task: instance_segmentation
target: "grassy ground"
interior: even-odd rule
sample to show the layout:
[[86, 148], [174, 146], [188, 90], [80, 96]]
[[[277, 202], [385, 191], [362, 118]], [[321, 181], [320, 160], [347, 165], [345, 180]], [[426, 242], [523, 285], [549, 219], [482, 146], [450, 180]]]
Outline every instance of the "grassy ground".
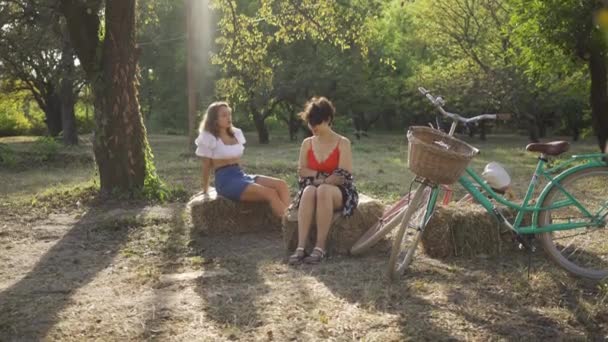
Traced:
[[[383, 279], [387, 258], [382, 255], [353, 258], [333, 257], [320, 266], [291, 268], [285, 265], [281, 237], [275, 233], [206, 237], [190, 233], [183, 214], [185, 202], [153, 206], [139, 203], [95, 203], [91, 149], [85, 140], [82, 146], [64, 151], [52, 161], [37, 164], [32, 168], [0, 166], [0, 340], [159, 340], [274, 340], [278, 341], [349, 340], [383, 341], [398, 340], [492, 340], [584, 339], [599, 340], [608, 338], [608, 286], [569, 277], [546, 260], [541, 251], [534, 254], [529, 277], [527, 253], [515, 253], [496, 258], [457, 258], [443, 262], [420, 256], [407, 277], [390, 285]], [[383, 134], [353, 142], [356, 180], [360, 191], [390, 203], [407, 191], [412, 176], [405, 168], [406, 143], [404, 136]], [[195, 193], [198, 188], [200, 164], [188, 154], [184, 137], [152, 135], [151, 140], [159, 173], [170, 185]], [[513, 176], [518, 194], [522, 194], [537, 159], [524, 151], [525, 139], [513, 136], [490, 136], [487, 142], [471, 141], [483, 151], [473, 164], [479, 170], [492, 159], [504, 163]], [[245, 159], [246, 171], [286, 178], [295, 190], [295, 169], [299, 144], [278, 136], [270, 146], [257, 145], [251, 135]], [[0, 139], [0, 141], [23, 154], [33, 149], [33, 138]], [[575, 143], [573, 152], [595, 151], [594, 142]]]

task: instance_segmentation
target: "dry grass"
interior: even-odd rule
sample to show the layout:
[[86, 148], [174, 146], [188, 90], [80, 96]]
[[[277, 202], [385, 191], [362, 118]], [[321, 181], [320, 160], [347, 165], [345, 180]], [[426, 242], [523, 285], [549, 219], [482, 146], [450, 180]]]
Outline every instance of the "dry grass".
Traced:
[[[540, 251], [534, 254], [528, 278], [528, 254], [520, 252], [504, 257], [455, 258], [440, 261], [420, 256], [404, 279], [389, 285], [384, 278], [387, 260], [385, 256], [333, 257], [322, 265], [291, 268], [284, 263], [285, 252], [280, 234], [271, 232], [228, 236], [202, 236], [191, 231], [184, 217], [184, 202], [151, 209], [130, 203], [92, 205], [78, 200], [87, 196], [85, 191], [64, 192], [92, 176], [92, 171], [54, 166], [31, 173], [9, 175], [21, 185], [3, 187], [0, 226], [0, 339], [76, 341], [89, 340], [117, 341], [121, 340], [203, 341], [250, 340], [299, 341], [334, 340], [396, 341], [407, 340], [602, 340], [608, 337], [608, 286], [571, 278], [548, 262]], [[411, 175], [404, 169], [403, 136], [383, 135], [353, 143], [359, 190], [389, 202], [408, 190]], [[199, 167], [198, 160], [180, 154], [186, 143], [183, 137], [151, 136], [160, 174], [170, 183], [197, 192]], [[295, 161], [299, 145], [280, 141], [281, 148], [251, 144], [246, 159], [249, 171], [285, 176], [293, 186]], [[506, 162], [518, 185], [526, 182], [536, 159], [521, 152], [525, 141], [501, 136], [500, 143], [491, 142], [476, 145], [487, 151], [475, 162], [477, 166], [495, 158]], [[38, 206], [31, 206], [32, 195], [46, 191], [46, 196], [38, 197]], [[44, 173], [48, 180], [61, 179], [60, 186], [40, 180]], [[574, 150], [593, 150], [593, 143], [582, 144]], [[3, 182], [10, 171], [0, 170]]]

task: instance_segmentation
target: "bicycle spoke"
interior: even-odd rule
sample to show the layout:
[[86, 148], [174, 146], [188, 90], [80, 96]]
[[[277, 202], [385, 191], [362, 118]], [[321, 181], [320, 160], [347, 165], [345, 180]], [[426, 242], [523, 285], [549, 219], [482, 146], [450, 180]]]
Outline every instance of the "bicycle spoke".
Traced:
[[411, 202], [406, 212], [400, 227], [395, 237], [389, 261], [389, 277], [393, 279], [402, 274], [412, 260], [415, 252], [416, 245], [420, 239], [421, 229], [429, 202], [436, 199], [432, 194], [431, 188], [424, 184], [416, 191], [415, 197]]
[[[583, 224], [584, 227], [555, 231], [540, 235], [543, 246], [553, 260], [572, 273], [594, 279], [601, 279], [608, 276], [608, 258], [606, 254], [608, 250], [608, 229], [602, 219], [606, 212], [606, 198], [608, 198], [608, 168], [601, 167], [575, 172], [559, 183], [567, 193], [556, 189], [550, 193], [541, 205], [546, 208], [553, 208], [541, 213], [538, 224], [542, 227], [551, 224], [567, 224], [572, 223]], [[568, 199], [568, 195], [577, 200]]]
[[583, 232], [585, 233], [581, 233], [569, 235], [563, 237], [557, 238], [552, 239], [555, 241], [556, 241], [577, 236], [586, 235], [590, 234], [590, 232]]

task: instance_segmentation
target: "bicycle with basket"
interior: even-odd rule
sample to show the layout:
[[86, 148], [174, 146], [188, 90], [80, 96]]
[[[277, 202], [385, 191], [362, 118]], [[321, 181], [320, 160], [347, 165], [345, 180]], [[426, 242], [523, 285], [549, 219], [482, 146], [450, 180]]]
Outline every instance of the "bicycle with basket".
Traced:
[[[538, 239], [546, 254], [561, 267], [574, 275], [600, 281], [608, 276], [608, 155], [601, 153], [575, 155], [552, 166], [549, 159], [560, 155], [568, 150], [569, 144], [565, 141], [529, 144], [526, 149], [531, 152], [539, 152], [538, 162], [523, 200], [519, 204], [508, 199], [468, 166], [479, 150], [453, 136], [458, 124], [470, 124], [485, 120], [508, 119], [508, 115], [496, 114], [485, 114], [469, 118], [448, 112], [443, 107], [445, 103], [441, 97], [435, 97], [423, 87], [418, 90], [430, 100], [442, 116], [452, 121], [448, 134], [430, 127], [418, 126], [410, 127], [408, 131], [408, 167], [416, 176], [414, 181], [419, 187], [392, 206], [378, 223], [365, 233], [351, 248], [351, 254], [361, 254], [396, 227], [400, 227], [393, 241], [388, 268], [389, 279], [393, 279], [403, 274], [411, 263], [424, 230], [434, 211], [441, 191], [451, 192], [447, 185], [458, 182], [473, 200], [481, 205], [503, 225], [512, 231], [523, 245], [528, 246], [531, 238]], [[510, 222], [497, 207], [497, 203], [516, 210], [516, 216]], [[545, 179], [546, 183], [537, 197], [533, 198], [540, 179]], [[532, 215], [529, 225], [523, 225], [523, 219], [526, 214]]]

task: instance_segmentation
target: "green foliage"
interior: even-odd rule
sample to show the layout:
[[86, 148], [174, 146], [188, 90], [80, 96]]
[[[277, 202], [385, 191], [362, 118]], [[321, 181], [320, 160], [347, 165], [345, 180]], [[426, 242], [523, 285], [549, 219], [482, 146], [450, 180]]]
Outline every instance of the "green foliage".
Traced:
[[58, 153], [61, 148], [61, 144], [53, 137], [38, 137], [32, 146], [31, 151], [33, 154], [35, 161], [42, 162], [52, 161], [56, 157]]
[[[3, 94], [11, 94], [20, 98], [28, 97], [19, 106], [24, 105], [25, 118], [32, 124], [26, 125], [20, 112], [5, 113], [10, 119], [4, 121], [0, 113], [0, 131], [5, 134], [42, 134], [43, 130], [38, 123], [33, 121], [30, 111], [34, 111], [33, 107], [37, 107], [44, 112], [45, 120], [39, 122], [48, 127], [48, 134], [56, 136], [62, 128], [60, 107], [72, 98], [59, 91], [64, 85], [75, 92], [79, 88], [76, 84], [84, 78], [72, 54], [73, 48], [65, 38], [67, 34], [65, 23], [55, 5], [49, 5], [47, 1], [31, 0], [24, 1], [1, 2], [0, 7], [0, 27], [0, 90]], [[4, 101], [0, 97], [0, 107]]]
[[10, 112], [2, 111], [0, 114], [0, 136], [6, 136], [27, 135], [29, 132], [32, 126], [23, 115], [16, 114], [15, 112]]
[[[230, 0], [213, 1], [214, 8], [219, 12], [220, 18], [218, 23], [220, 34], [216, 41], [219, 52], [213, 56], [212, 62], [220, 66], [223, 78], [216, 83], [218, 97], [227, 98], [238, 107], [244, 108], [252, 120], [265, 120], [276, 114], [282, 122], [290, 122], [308, 98], [314, 95], [324, 95], [336, 101], [339, 113], [351, 115], [351, 106], [358, 106], [356, 112], [377, 109], [368, 102], [375, 104], [382, 102], [368, 90], [378, 90], [375, 84], [368, 84], [371, 75], [377, 71], [370, 65], [370, 58], [379, 59], [377, 51], [369, 53], [370, 38], [365, 27], [373, 22], [382, 7], [381, 2], [370, 2], [354, 1], [350, 3], [305, 1], [300, 2], [264, 1], [257, 6], [247, 6], [239, 2]], [[391, 60], [386, 57], [383, 62]]]
[[[150, 132], [177, 134], [185, 134], [187, 130], [187, 99], [186, 94], [187, 88], [186, 51], [185, 21], [186, 11], [183, 1], [159, 0], [139, 1], [138, 22], [138, 40], [142, 49], [142, 55], [139, 62], [141, 72], [140, 82], [139, 101], [146, 126]], [[214, 68], [207, 64], [208, 51], [200, 51], [195, 60], [197, 68], [197, 77], [200, 83], [200, 87], [197, 93], [199, 97], [199, 106], [203, 106], [213, 98]], [[196, 13], [195, 18], [195, 24], [200, 25], [205, 31], [201, 35], [211, 29], [214, 24], [206, 22], [200, 23], [208, 18], [202, 18]]]
[[170, 191], [168, 190], [166, 185], [157, 174], [155, 165], [154, 164], [154, 157], [151, 149], [147, 139], [146, 138], [145, 145], [145, 163], [146, 173], [144, 181], [144, 185], [141, 191], [141, 195], [145, 198], [151, 200], [157, 200], [161, 202], [164, 202], [168, 200], [170, 196]]
[[11, 167], [15, 166], [16, 160], [16, 156], [14, 151], [6, 144], [4, 144], [0, 143], [0, 166]]
[[[599, 1], [450, 0], [388, 1], [291, 1], [269, 0], [254, 2], [231, 0], [212, 0], [211, 4], [212, 16], [199, 3], [193, 18], [197, 29], [198, 49], [195, 53], [195, 72], [200, 84], [197, 90], [199, 109], [204, 109], [211, 100], [226, 99], [234, 106], [236, 123], [250, 130], [256, 129], [253, 120], [260, 117], [270, 126], [283, 126], [292, 120], [309, 97], [322, 94], [333, 100], [347, 127], [354, 117], [363, 117], [388, 129], [402, 129], [411, 123], [425, 123], [433, 119], [433, 112], [416, 91], [417, 86], [424, 86], [445, 96], [451, 109], [471, 115], [491, 111], [505, 111], [517, 114], [524, 129], [532, 121], [553, 126], [556, 131], [567, 132], [574, 112], [580, 117], [588, 110], [589, 77], [587, 67], [576, 58], [576, 51], [588, 43], [592, 12], [599, 6]], [[142, 49], [139, 99], [147, 128], [152, 132], [183, 134], [187, 130], [185, 3], [167, 0], [138, 1], [138, 41]], [[27, 132], [24, 118], [13, 114], [3, 117], [0, 110], [0, 132], [5, 127], [14, 132]], [[80, 132], [91, 132], [93, 123], [85, 114], [83, 101], [77, 104], [76, 115]], [[583, 129], [590, 124], [582, 120]]]
[[[589, 107], [585, 104], [589, 83], [584, 67], [567, 57], [557, 43], [541, 34], [540, 21], [524, 22], [518, 18], [519, 2], [503, 0], [437, 0], [369, 2], [292, 2], [267, 0], [255, 5], [229, 0], [218, 0], [213, 3], [219, 14], [218, 53], [211, 59], [222, 69], [222, 78], [215, 84], [218, 97], [227, 98], [254, 120], [257, 112], [265, 113], [265, 118], [275, 115], [286, 123], [311, 95], [326, 95], [335, 101], [339, 115], [377, 121], [389, 129], [402, 128], [414, 123], [423, 124], [434, 119], [431, 109], [416, 91], [418, 86], [424, 86], [444, 95], [453, 109], [469, 115], [503, 111], [518, 114], [523, 129], [533, 123], [544, 131], [548, 126], [564, 130], [574, 121], [564, 118], [574, 111], [579, 115]], [[280, 110], [276, 110], [275, 103], [281, 103]], [[574, 100], [577, 106], [566, 105]]]
[[[520, 129], [552, 127], [554, 133], [570, 134], [574, 125], [583, 134], [589, 130], [589, 72], [584, 62], [584, 51], [593, 41], [593, 13], [602, 6], [601, 1], [483, 0], [294, 1], [268, 0], [253, 2], [238, 0], [211, 0], [211, 16], [197, 1], [194, 16], [198, 49], [195, 53], [195, 75], [200, 84], [197, 90], [199, 111], [213, 100], [226, 99], [233, 105], [236, 123], [249, 131], [256, 129], [255, 120], [262, 119], [271, 129], [293, 123], [306, 100], [315, 95], [326, 95], [336, 103], [341, 131], [348, 132], [358, 117], [387, 129], [402, 130], [410, 124], [424, 124], [433, 120], [434, 112], [416, 91], [418, 86], [424, 86], [445, 97], [450, 109], [469, 115], [501, 111], [515, 113]], [[169, 134], [185, 134], [187, 127], [185, 2], [167, 0], [138, 1], [138, 42], [141, 48], [139, 99], [148, 131]], [[21, 115], [20, 103], [0, 100], [0, 135], [40, 133], [42, 116], [34, 115], [35, 119]], [[93, 127], [91, 99], [82, 91], [76, 109], [79, 133], [91, 132]], [[87, 117], [85, 103], [91, 106]]]
[[94, 129], [94, 109], [92, 105], [87, 103], [83, 101], [76, 102], [75, 110], [76, 126], [79, 134], [85, 134], [92, 133]]
[[0, 93], [0, 136], [35, 135], [41, 135], [46, 129], [43, 121], [44, 115], [40, 109], [34, 104], [32, 99], [29, 97], [27, 92], [20, 92], [8, 94]]

